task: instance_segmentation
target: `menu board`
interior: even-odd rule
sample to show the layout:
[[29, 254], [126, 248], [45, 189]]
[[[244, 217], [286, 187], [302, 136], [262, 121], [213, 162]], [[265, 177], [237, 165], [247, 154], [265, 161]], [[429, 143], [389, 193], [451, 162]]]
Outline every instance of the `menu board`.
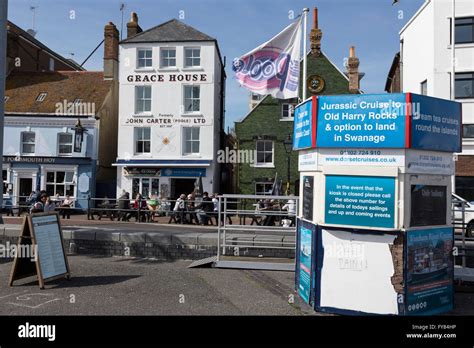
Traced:
[[446, 186], [422, 185], [411, 185], [411, 213], [410, 226], [427, 226], [446, 225], [447, 205], [447, 190]]
[[59, 227], [57, 215], [55, 213], [54, 215], [32, 216], [31, 219], [35, 237], [35, 241], [37, 245], [39, 265], [44, 279], [67, 273], [67, 269], [61, 235]]
[[313, 219], [313, 212], [314, 190], [314, 177], [312, 176], [303, 176], [303, 193], [302, 206], [303, 204], [302, 213], [302, 217], [307, 220], [312, 221]]
[[40, 213], [30, 215], [24, 219], [18, 242], [18, 247], [27, 250], [26, 255], [16, 255], [14, 260], [10, 278], [9, 285], [13, 286], [13, 281], [32, 276], [37, 276], [40, 288], [44, 289], [44, 282], [62, 277], [70, 279], [69, 267], [64, 249], [59, 217], [57, 213]]

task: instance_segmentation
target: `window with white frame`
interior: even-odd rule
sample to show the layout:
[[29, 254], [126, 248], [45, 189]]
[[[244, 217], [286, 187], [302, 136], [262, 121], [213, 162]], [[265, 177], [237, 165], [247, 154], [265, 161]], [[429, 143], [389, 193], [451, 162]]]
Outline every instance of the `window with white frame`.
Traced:
[[272, 166], [273, 164], [273, 148], [274, 148], [272, 140], [257, 140], [256, 143], [257, 156], [256, 165], [259, 166]]
[[58, 152], [59, 156], [68, 156], [72, 155], [73, 149], [73, 137], [72, 133], [59, 133], [58, 136]]
[[140, 48], [138, 49], [137, 58], [138, 56], [137, 63], [137, 68], [148, 68], [152, 67], [152, 49], [150, 48]]
[[198, 112], [200, 111], [200, 86], [184, 86], [184, 103], [185, 113], [189, 113]]
[[273, 183], [271, 182], [259, 182], [255, 183], [255, 194], [258, 195], [271, 195], [273, 186]]
[[176, 49], [174, 48], [163, 48], [160, 50], [161, 54], [161, 60], [160, 67], [164, 68], [175, 67], [176, 67]]
[[455, 73], [455, 99], [461, 99], [465, 98], [470, 99], [474, 98], [474, 72], [466, 72], [462, 73]]
[[199, 154], [200, 150], [200, 128], [198, 127], [184, 127], [183, 130], [183, 138], [184, 142], [183, 147], [183, 154], [186, 155], [195, 154]]
[[185, 48], [185, 67], [198, 67], [201, 65], [200, 60], [200, 48]]
[[281, 114], [281, 118], [284, 119], [293, 119], [294, 115], [294, 112], [295, 104], [289, 103], [284, 103], [283, 105], [282, 103]]
[[139, 114], [152, 112], [151, 111], [151, 86], [136, 86], [135, 89], [135, 113]]
[[75, 186], [74, 179], [74, 171], [46, 171], [46, 191], [47, 195], [51, 196], [59, 195], [60, 197], [64, 197], [67, 195], [74, 197]]
[[151, 152], [151, 128], [149, 127], [136, 127], [135, 126], [134, 131], [135, 154], [147, 154]]
[[21, 135], [21, 153], [24, 155], [30, 155], [35, 153], [35, 132], [22, 132]]

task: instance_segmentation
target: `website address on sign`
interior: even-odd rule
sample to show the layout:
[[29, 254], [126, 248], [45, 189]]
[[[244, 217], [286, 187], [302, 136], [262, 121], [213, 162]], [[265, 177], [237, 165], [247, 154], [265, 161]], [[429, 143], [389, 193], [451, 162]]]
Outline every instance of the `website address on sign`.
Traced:
[[394, 157], [381, 158], [371, 157], [326, 157], [325, 160], [327, 162], [340, 162], [338, 163], [345, 162], [355, 162], [374, 163], [396, 163], [397, 159]]

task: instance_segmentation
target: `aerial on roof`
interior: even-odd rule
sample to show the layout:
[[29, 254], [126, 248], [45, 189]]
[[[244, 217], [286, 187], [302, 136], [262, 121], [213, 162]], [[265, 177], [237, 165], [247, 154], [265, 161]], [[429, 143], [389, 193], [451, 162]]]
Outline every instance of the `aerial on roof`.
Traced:
[[158, 42], [173, 42], [196, 41], [216, 41], [215, 39], [180, 21], [176, 19], [171, 20], [130, 37], [121, 41], [121, 43]]
[[[13, 72], [7, 78], [5, 96], [9, 98], [5, 105], [5, 114], [19, 113], [58, 114], [57, 103], [72, 103], [77, 100], [81, 100], [82, 103], [93, 103], [95, 111], [99, 111], [109, 93], [112, 82], [109, 80], [104, 80], [103, 72], [81, 71], [58, 71], [54, 72]], [[38, 99], [41, 93], [47, 93], [43, 96]]]

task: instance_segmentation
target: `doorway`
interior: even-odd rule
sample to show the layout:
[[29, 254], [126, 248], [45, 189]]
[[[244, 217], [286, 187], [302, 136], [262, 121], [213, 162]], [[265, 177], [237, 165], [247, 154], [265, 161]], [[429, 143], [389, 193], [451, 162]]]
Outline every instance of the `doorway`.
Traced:
[[19, 187], [18, 196], [19, 194], [18, 201], [20, 203], [25, 203], [29, 195], [31, 194], [33, 187], [32, 182], [33, 184], [33, 179], [31, 178], [19, 178]]
[[171, 199], [175, 199], [179, 197], [179, 195], [183, 193], [187, 195], [193, 192], [195, 188], [195, 183], [196, 179], [171, 179]]

